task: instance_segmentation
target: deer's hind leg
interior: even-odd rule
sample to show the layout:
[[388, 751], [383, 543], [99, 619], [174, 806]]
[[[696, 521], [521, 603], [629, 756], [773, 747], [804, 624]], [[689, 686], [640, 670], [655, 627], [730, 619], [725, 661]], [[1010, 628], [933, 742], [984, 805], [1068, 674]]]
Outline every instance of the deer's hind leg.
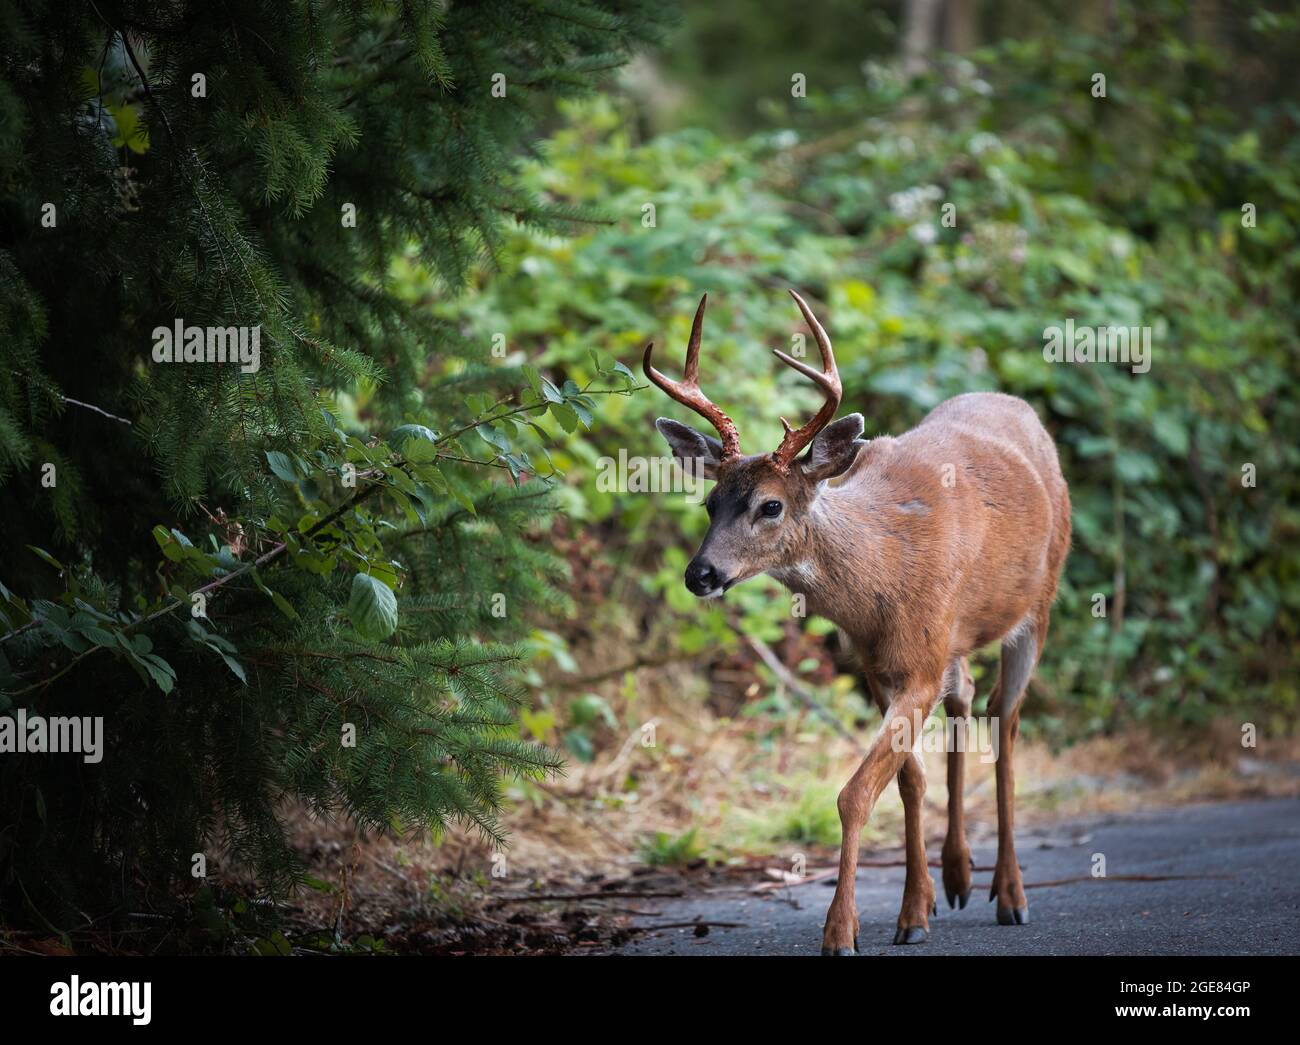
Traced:
[[947, 783], [948, 817], [947, 831], [942, 850], [942, 876], [946, 898], [950, 907], [966, 908], [971, 893], [973, 863], [965, 834], [963, 797], [965, 750], [968, 736], [971, 708], [975, 690], [967, 659], [963, 657], [954, 661], [945, 678], [943, 699], [948, 721]]
[[989, 713], [997, 722], [999, 742], [996, 769], [998, 821], [998, 849], [990, 897], [997, 900], [997, 920], [999, 925], [1028, 924], [1027, 902], [1014, 844], [1014, 748], [1017, 737], [1021, 703], [1047, 633], [1048, 610], [1045, 606], [1037, 613], [1039, 620], [1029, 619], [1002, 642], [999, 676], [989, 703]]

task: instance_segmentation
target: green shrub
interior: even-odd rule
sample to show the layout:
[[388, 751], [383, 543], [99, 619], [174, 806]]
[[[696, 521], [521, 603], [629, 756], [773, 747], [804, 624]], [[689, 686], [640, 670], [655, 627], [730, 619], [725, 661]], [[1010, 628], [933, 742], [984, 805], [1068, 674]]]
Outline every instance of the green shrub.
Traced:
[[[678, 368], [699, 293], [709, 291], [702, 374], [705, 385], [738, 422], [746, 451], [776, 445], [779, 417], [815, 406], [805, 382], [773, 363], [768, 347], [787, 347], [798, 317], [782, 288], [812, 294], [835, 343], [849, 408], [866, 414], [869, 435], [900, 432], [949, 395], [992, 388], [1028, 398], [1056, 437], [1074, 501], [1074, 542], [1034, 703], [1039, 726], [1068, 737], [1135, 719], [1198, 723], [1225, 712], [1249, 713], [1261, 728], [1284, 729], [1297, 706], [1296, 651], [1300, 637], [1300, 458], [1295, 288], [1300, 262], [1290, 231], [1300, 219], [1297, 143], [1283, 113], [1264, 106], [1234, 112], [1228, 87], [1213, 88], [1218, 59], [1201, 49], [1177, 53], [1162, 22], [1162, 49], [1126, 68], [1125, 86], [1103, 111], [1077, 76], [1108, 44], [1085, 35], [1038, 44], [1012, 43], [951, 66], [931, 89], [912, 91], [879, 70], [871, 86], [790, 110], [791, 128], [733, 142], [693, 129], [634, 144], [622, 111], [607, 98], [567, 108], [568, 120], [526, 175], [536, 191], [603, 207], [613, 223], [569, 242], [521, 231], [504, 241], [500, 270], [453, 314], [478, 332], [508, 327], [516, 351], [581, 383], [591, 374], [585, 353], [594, 342], [635, 368], [644, 342], [654, 339], [665, 370]], [[643, 576], [644, 596], [666, 605], [644, 641], [690, 651], [733, 644], [726, 605], [701, 605], [681, 587], [680, 573], [707, 520], [681, 496], [613, 494], [597, 487], [599, 456], [663, 454], [650, 422], [661, 413], [699, 421], [653, 389], [612, 406], [603, 430], [556, 453], [574, 481], [563, 502], [571, 519], [600, 526], [609, 557]], [[1065, 323], [1151, 327], [1152, 369], [1048, 363], [1043, 353], [1045, 327]], [[770, 580], [745, 584], [727, 596], [745, 629], [772, 638], [789, 614], [789, 598]], [[1190, 124], [1177, 83], [1197, 84], [1194, 144], [1180, 145]], [[1257, 224], [1243, 225], [1242, 201], [1255, 204]], [[942, 222], [944, 202], [955, 205], [955, 227]], [[1242, 485], [1244, 466], [1254, 467], [1255, 486]]]

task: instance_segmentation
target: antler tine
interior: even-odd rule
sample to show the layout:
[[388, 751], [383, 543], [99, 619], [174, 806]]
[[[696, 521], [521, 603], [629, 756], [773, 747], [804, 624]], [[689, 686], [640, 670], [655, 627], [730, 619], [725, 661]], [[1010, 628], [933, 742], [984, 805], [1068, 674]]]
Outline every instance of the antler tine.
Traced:
[[699, 355], [702, 335], [702, 324], [707, 302], [707, 292], [702, 297], [693, 320], [690, 337], [688, 342], [684, 376], [685, 383], [698, 388]]
[[833, 419], [842, 399], [842, 388], [829, 337], [806, 303], [796, 291], [789, 291], [812, 332], [819, 349], [823, 367], [820, 372], [779, 350], [773, 350], [775, 355], [785, 363], [814, 382], [824, 393], [826, 400], [815, 416], [806, 425], [794, 430], [785, 418], [780, 418], [785, 432], [780, 445], [772, 456], [780, 470], [786, 470], [797, 454], [807, 446], [822, 428]]
[[702, 325], [707, 299], [706, 293], [701, 299], [694, 318], [688, 343], [684, 379], [679, 382], [667, 378], [651, 365], [653, 342], [647, 344], [643, 359], [643, 370], [648, 379], [672, 398], [695, 411], [708, 420], [718, 433], [722, 444], [722, 461], [741, 455], [738, 431], [733, 421], [705, 396], [699, 386], [698, 375]]

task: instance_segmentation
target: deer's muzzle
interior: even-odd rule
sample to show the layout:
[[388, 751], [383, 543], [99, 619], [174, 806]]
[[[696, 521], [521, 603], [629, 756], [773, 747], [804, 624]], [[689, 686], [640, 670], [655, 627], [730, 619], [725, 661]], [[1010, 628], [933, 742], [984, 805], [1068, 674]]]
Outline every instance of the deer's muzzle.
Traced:
[[697, 558], [691, 561], [685, 572], [685, 583], [688, 590], [698, 597], [707, 597], [711, 595], [720, 593], [725, 587], [725, 581], [710, 562]]

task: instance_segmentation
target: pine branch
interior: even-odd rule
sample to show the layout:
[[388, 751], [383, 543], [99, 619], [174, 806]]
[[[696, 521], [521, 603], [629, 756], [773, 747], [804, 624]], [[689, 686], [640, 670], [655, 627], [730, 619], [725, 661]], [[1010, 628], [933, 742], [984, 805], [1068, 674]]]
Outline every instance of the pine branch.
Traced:
[[[127, 625], [120, 630], [120, 634], [126, 634], [168, 615], [185, 604], [192, 604], [193, 596], [204, 595], [220, 588], [251, 571], [271, 564], [280, 558], [287, 550], [287, 544], [282, 542], [260, 557], [232, 572], [191, 592], [187, 601], [174, 598], [156, 611]], [[384, 485], [375, 483], [305, 531], [304, 537], [310, 537], [356, 507]], [[74, 657], [66, 666], [48, 678], [15, 691], [8, 691], [11, 697], [20, 696], [46, 687], [72, 670], [76, 665], [97, 652], [111, 647], [96, 645]], [[6, 639], [19, 632], [15, 631]]]

